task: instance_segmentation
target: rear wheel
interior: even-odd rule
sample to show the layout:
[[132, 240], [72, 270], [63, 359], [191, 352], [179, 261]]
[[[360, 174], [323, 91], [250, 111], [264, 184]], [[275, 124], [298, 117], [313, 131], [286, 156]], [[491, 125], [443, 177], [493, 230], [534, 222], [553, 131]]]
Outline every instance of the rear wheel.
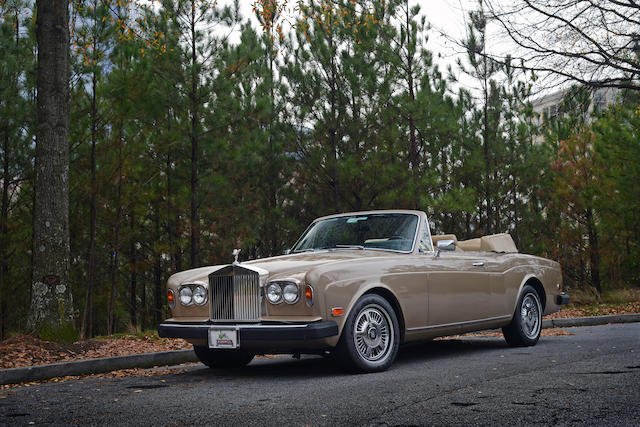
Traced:
[[396, 314], [388, 301], [376, 294], [369, 294], [360, 298], [352, 309], [345, 323], [342, 334], [336, 350], [338, 356], [348, 367], [358, 372], [374, 372], [387, 370], [394, 361], [398, 351], [399, 341], [399, 328]]
[[512, 346], [532, 346], [536, 344], [540, 336], [542, 323], [542, 307], [539, 296], [535, 289], [529, 285], [525, 285], [519, 298], [512, 321], [508, 326], [502, 328], [503, 334], [507, 343]]
[[204, 364], [211, 368], [238, 368], [246, 366], [254, 358], [254, 354], [239, 350], [219, 350], [213, 349], [203, 346], [194, 346], [194, 350], [199, 360]]

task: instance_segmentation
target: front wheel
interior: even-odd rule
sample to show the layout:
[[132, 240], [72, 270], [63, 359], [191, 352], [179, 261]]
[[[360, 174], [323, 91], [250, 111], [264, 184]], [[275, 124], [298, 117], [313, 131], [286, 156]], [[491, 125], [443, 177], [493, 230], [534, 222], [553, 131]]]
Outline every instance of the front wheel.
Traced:
[[512, 346], [532, 346], [536, 344], [540, 337], [542, 322], [542, 307], [539, 296], [535, 289], [529, 285], [525, 285], [518, 301], [512, 322], [507, 326], [502, 329], [504, 337], [507, 343]]
[[194, 350], [199, 360], [204, 364], [211, 368], [238, 368], [246, 366], [254, 358], [254, 354], [239, 350], [221, 350], [211, 349], [205, 346], [198, 346], [194, 345]]
[[399, 326], [395, 312], [387, 300], [376, 294], [368, 294], [359, 299], [351, 311], [344, 325], [341, 337], [336, 350], [339, 357], [349, 367], [358, 372], [375, 372], [387, 370], [395, 359], [398, 351], [399, 341]]

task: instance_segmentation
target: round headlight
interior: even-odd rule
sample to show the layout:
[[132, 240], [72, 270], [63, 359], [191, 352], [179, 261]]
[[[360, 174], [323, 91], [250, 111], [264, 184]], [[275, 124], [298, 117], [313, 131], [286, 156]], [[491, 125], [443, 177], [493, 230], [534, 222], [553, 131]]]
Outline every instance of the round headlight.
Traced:
[[195, 304], [200, 306], [205, 304], [206, 303], [208, 298], [206, 289], [203, 286], [199, 285], [194, 288], [193, 293], [193, 301]]
[[277, 304], [281, 302], [282, 300], [282, 289], [278, 284], [274, 283], [271, 283], [267, 288], [267, 299], [273, 304]]
[[180, 301], [182, 305], [187, 306], [191, 305], [193, 302], [193, 293], [191, 289], [191, 288], [185, 286], [180, 289], [179, 296]]
[[290, 283], [283, 287], [283, 297], [285, 301], [286, 302], [290, 304], [297, 302], [299, 295], [299, 290], [297, 285], [293, 283]]

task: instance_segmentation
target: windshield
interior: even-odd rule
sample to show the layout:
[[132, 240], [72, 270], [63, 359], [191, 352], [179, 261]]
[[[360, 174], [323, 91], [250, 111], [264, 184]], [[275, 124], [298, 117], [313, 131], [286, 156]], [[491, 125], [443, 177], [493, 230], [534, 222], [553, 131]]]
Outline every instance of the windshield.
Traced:
[[315, 222], [302, 236], [291, 251], [296, 252], [337, 248], [353, 248], [357, 249], [372, 248], [408, 252], [412, 250], [419, 217], [413, 214], [385, 213], [379, 214], [357, 215], [331, 218]]

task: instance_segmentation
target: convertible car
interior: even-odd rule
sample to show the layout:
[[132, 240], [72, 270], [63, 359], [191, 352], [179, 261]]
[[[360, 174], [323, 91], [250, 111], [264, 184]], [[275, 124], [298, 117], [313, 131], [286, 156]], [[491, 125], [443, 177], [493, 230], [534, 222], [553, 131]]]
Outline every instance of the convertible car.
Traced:
[[540, 337], [542, 316], [558, 310], [570, 300], [562, 291], [561, 267], [557, 262], [519, 253], [510, 235], [502, 233], [458, 242], [455, 235], [431, 235], [426, 213], [419, 211], [390, 210], [337, 214], [316, 219], [285, 255], [238, 263], [238, 250], [234, 251], [236, 259], [232, 264], [204, 267], [176, 273], [169, 278], [167, 288], [172, 317], [158, 326], [160, 337], [185, 338], [194, 345], [195, 353], [204, 364], [216, 368], [245, 366], [258, 353], [315, 353], [334, 357], [355, 371], [368, 372], [385, 370], [394, 362], [400, 344], [484, 329], [501, 328], [507, 343], [513, 346], [533, 346]]

